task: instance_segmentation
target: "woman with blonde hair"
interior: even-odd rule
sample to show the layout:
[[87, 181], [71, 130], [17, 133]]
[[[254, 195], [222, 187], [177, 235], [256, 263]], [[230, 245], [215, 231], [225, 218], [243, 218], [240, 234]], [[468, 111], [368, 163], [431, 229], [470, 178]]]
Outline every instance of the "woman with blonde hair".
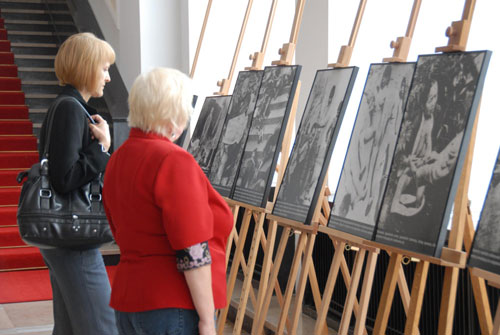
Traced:
[[121, 257], [112, 287], [111, 305], [114, 309], [120, 334], [215, 334], [215, 308], [224, 308], [226, 301], [225, 246], [232, 227], [232, 215], [223, 198], [213, 189], [205, 175], [191, 154], [173, 143], [187, 125], [192, 109], [192, 92], [189, 78], [177, 70], [158, 68], [137, 78], [131, 90], [129, 98], [130, 112], [128, 120], [131, 128], [129, 137], [110, 159], [105, 176], [103, 194], [105, 210], [115, 239], [121, 250]]
[[[64, 88], [49, 109], [53, 109], [54, 117], [51, 128], [47, 124], [47, 117], [42, 126], [39, 145], [41, 155], [46, 141], [50, 139], [48, 155], [50, 160], [49, 176], [52, 186], [57, 192], [66, 193], [78, 189], [103, 173], [109, 158], [108, 150], [111, 144], [110, 134], [108, 124], [87, 102], [92, 97], [102, 97], [104, 86], [111, 80], [108, 71], [110, 66], [115, 60], [115, 53], [109, 44], [90, 33], [80, 33], [71, 36], [60, 46], [55, 61], [55, 71], [60, 83]], [[53, 295], [54, 335], [112, 335], [117, 334], [113, 311], [109, 306], [110, 286], [102, 256], [98, 249], [99, 244], [86, 247], [69, 248], [39, 249], [49, 270]], [[51, 129], [50, 134], [45, 134], [46, 129]]]

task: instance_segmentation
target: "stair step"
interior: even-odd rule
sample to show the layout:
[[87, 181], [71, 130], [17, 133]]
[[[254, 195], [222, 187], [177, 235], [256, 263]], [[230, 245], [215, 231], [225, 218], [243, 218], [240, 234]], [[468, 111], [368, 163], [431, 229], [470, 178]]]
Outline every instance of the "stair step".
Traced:
[[[32, 151], [37, 150], [37, 138], [32, 135], [17, 135], [19, 136], [13, 135], [9, 136], [4, 135], [0, 135], [0, 151]], [[4, 184], [0, 183], [1, 186], [5, 186]]]
[[14, 206], [0, 206], [0, 226], [8, 226], [17, 225], [17, 205], [12, 205]]
[[[8, 8], [9, 9], [27, 9], [44, 10], [47, 8], [44, 2], [38, 2], [15, 1], [0, 1], [0, 3], [2, 7], [2, 11]], [[67, 11], [68, 8], [66, 4], [62, 3], [51, 3], [53, 4], [48, 4], [50, 9], [53, 10], [63, 10]]]
[[20, 91], [0, 91], [0, 105], [24, 105], [25, 103], [25, 99], [24, 92]]
[[14, 62], [17, 66], [22, 67], [35, 67], [46, 68], [48, 67], [53, 68], [54, 66], [54, 60], [52, 59], [47, 59], [35, 58], [29, 59], [19, 58], [15, 57]]
[[6, 65], [10, 64], [14, 64], [14, 54], [11, 52], [0, 52], [0, 64]]
[[64, 89], [56, 84], [48, 85], [30, 85], [22, 84], [22, 91], [28, 94], [40, 93], [41, 94], [52, 94], [57, 95]]
[[40, 267], [44, 267], [45, 264], [41, 255], [38, 248], [34, 247], [25, 247], [21, 248], [8, 248], [0, 249], [0, 270], [13, 270], [25, 268]]
[[6, 40], [0, 40], [0, 52], [10, 52], [11, 50], [11, 48], [10, 41]]
[[31, 21], [15, 20], [11, 20], [5, 23], [5, 27], [9, 32], [12, 31], [40, 31], [55, 32], [53, 31], [62, 32], [77, 33], [78, 31], [75, 26], [73, 22], [61, 22], [52, 24], [51, 22], [43, 21]]
[[43, 68], [28, 68], [24, 67], [19, 69], [18, 73], [18, 77], [23, 81], [30, 80], [52, 81], [56, 81], [58, 79], [57, 78], [53, 69]]
[[33, 134], [33, 123], [29, 120], [0, 120], [0, 134], [7, 135], [12, 135]]
[[16, 179], [18, 174], [21, 172], [27, 170], [25, 169], [8, 169], [4, 170], [0, 170], [0, 185], [5, 186], [20, 186]]
[[0, 77], [0, 91], [21, 91], [21, 81], [19, 78], [11, 77]]
[[2, 8], [2, 15], [7, 14], [19, 13], [26, 14], [70, 14], [68, 10], [53, 10], [49, 11], [45, 9], [28, 9], [8, 8]]
[[50, 46], [46, 47], [42, 46], [43, 47], [37, 46], [29, 46], [17, 44], [19, 45], [15, 46], [14, 47], [11, 43], [11, 51], [16, 55], [22, 55], [20, 54], [27, 55], [56, 55], [57, 51], [58, 50], [56, 46]]
[[2, 17], [6, 20], [28, 20], [43, 21], [47, 21], [51, 20], [51, 16], [52, 16], [54, 20], [59, 21], [72, 21], [72, 18], [69, 12], [55, 13], [53, 11], [51, 15], [47, 13], [38, 12], [26, 10], [2, 10]]
[[8, 65], [0, 64], [0, 76], [3, 77], [17, 77], [18, 75], [18, 69], [16, 65], [12, 64], [13, 65]]
[[28, 111], [29, 111], [27, 106], [1, 106], [0, 104], [0, 119], [28, 119], [29, 117]]
[[27, 35], [23, 34], [11, 34], [9, 30], [9, 39], [13, 45], [13, 43], [26, 43], [49, 44], [57, 44], [65, 40], [68, 37], [64, 35], [56, 35], [58, 36], [52, 35], [48, 36], [44, 35], [37, 35], [31, 34]]
[[[52, 25], [52, 22], [52, 21], [36, 20], [30, 20], [10, 19], [4, 19], [4, 23], [7, 25], [8, 24], [17, 24], [38, 25], [48, 25], [46, 26]], [[74, 25], [73, 21], [69, 19], [69, 21], [53, 21], [54, 25]]]
[[0, 28], [0, 40], [5, 40], [9, 39], [7, 37], [7, 33], [6, 29], [2, 28]]
[[0, 248], [11, 247], [26, 245], [21, 238], [18, 227], [1, 227], [0, 225]]
[[38, 151], [34, 150], [27, 151], [0, 151], [0, 169], [13, 168], [17, 168], [22, 169], [31, 167], [34, 164], [39, 161]]
[[1, 187], [0, 190], [0, 205], [16, 205], [18, 204], [21, 188], [20, 186], [15, 186], [10, 187]]

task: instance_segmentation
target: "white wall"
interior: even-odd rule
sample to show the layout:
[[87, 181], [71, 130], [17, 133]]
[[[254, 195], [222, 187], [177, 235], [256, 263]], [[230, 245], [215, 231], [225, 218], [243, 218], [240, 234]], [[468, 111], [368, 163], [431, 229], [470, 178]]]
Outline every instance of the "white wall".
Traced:
[[155, 67], [169, 67], [178, 69], [187, 74], [189, 71], [189, 67], [187, 55], [188, 47], [187, 32], [188, 28], [187, 9], [187, 3], [183, 0], [142, 0], [139, 5], [140, 21], [140, 40], [141, 62], [141, 72], [146, 72]]

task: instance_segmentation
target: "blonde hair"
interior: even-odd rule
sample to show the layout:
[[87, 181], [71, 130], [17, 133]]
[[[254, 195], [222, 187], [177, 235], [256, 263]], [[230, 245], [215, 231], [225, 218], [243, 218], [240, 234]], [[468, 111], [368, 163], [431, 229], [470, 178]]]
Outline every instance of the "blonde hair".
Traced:
[[79, 33], [71, 36], [63, 42], [58, 51], [54, 62], [55, 72], [61, 86], [69, 84], [80, 90], [84, 89], [91, 90], [95, 89], [98, 84], [98, 71], [104, 62], [108, 62], [112, 65], [115, 61], [115, 53], [112, 47], [105, 41], [98, 38], [93, 33]]
[[190, 78], [178, 70], [166, 68], [155, 68], [149, 72], [141, 75], [135, 80], [129, 95], [129, 110], [128, 123], [130, 127], [138, 128], [145, 132], [153, 132], [169, 138], [171, 133], [175, 128], [186, 127], [193, 110], [192, 106], [193, 92]]

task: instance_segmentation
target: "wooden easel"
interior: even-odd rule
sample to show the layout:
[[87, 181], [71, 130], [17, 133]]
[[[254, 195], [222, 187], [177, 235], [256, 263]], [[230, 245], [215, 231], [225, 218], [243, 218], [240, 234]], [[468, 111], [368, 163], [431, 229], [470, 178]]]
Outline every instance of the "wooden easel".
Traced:
[[[291, 320], [291, 325], [288, 329], [290, 334], [296, 334], [304, 292], [309, 277], [316, 308], [320, 313], [324, 311], [325, 319], [328, 306], [323, 299], [323, 305], [312, 261], [312, 253], [317, 232], [325, 228], [319, 224], [327, 225], [330, 210], [327, 198], [329, 192], [326, 186], [326, 177], [321, 188], [325, 190], [322, 200], [317, 202], [313, 217], [311, 226], [307, 226], [300, 222], [268, 214], [272, 226], [278, 225], [285, 227], [275, 259], [275, 264], [269, 280], [274, 281], [277, 277], [285, 248], [288, 234], [292, 231], [300, 234], [286, 290], [276, 333], [280, 334], [284, 332], [285, 323], [291, 303], [293, 288], [297, 277], [299, 264], [302, 264]], [[349, 45], [342, 47], [339, 57], [338, 62], [329, 66], [346, 67], [349, 63], [359, 27], [366, 3], [366, 1], [361, 1], [351, 35]], [[373, 255], [369, 257], [369, 266], [374, 268], [378, 248], [363, 248], [362, 255], [356, 263], [349, 302], [357, 314], [359, 310], [355, 294], [359, 280], [366, 250], [370, 250]], [[254, 319], [252, 334], [260, 334], [263, 329], [265, 320], [274, 288], [268, 286], [258, 318]], [[343, 253], [345, 242], [335, 243], [336, 239], [333, 244], [341, 249], [336, 252], [335, 262], [339, 265], [337, 271], [342, 264], [342, 270], [346, 283], [351, 283], [349, 271]], [[328, 333], [326, 322], [320, 322], [316, 324], [315, 334]], [[363, 301], [368, 301], [370, 285], [365, 285]], [[363, 323], [362, 332], [366, 332]], [[334, 282], [329, 279], [328, 284]], [[347, 327], [350, 321], [346, 321]], [[334, 284], [330, 287], [333, 289]]]
[[202, 43], [207, 23], [212, 3], [213, 0], [209, 0], [208, 2], [206, 11], [201, 31], [195, 54], [191, 68], [190, 74], [190, 78], [193, 78], [195, 72]]
[[[485, 270], [477, 268], [469, 268], [470, 273], [471, 277], [480, 278], [483, 283], [488, 279], [488, 285], [500, 289], [500, 276]], [[494, 322], [488, 326], [490, 326], [487, 330], [486, 328], [487, 333], [485, 333], [481, 325], [481, 333], [484, 334], [500, 335], [500, 303], [499, 303], [496, 310], [495, 315]], [[491, 315], [489, 302], [487, 296], [485, 297], [487, 304], [483, 307], [486, 309], [485, 313], [490, 323], [492, 322], [492, 315]]]
[[217, 82], [217, 84], [220, 88], [219, 92], [213, 93], [216, 95], [227, 95], [229, 91], [230, 86], [236, 65], [239, 53], [241, 46], [251, 10], [252, 5], [254, 0], [249, 0], [248, 3], [239, 36], [233, 59], [227, 79], [223, 79]]
[[[239, 234], [233, 228], [233, 234], [236, 247], [232, 263], [228, 281], [227, 294], [227, 307], [221, 311], [218, 321], [218, 333], [222, 334], [235, 284], [238, 270], [241, 263], [244, 276], [244, 280], [234, 326], [233, 331], [234, 334], [240, 334], [246, 310], [249, 294], [253, 303], [256, 314], [259, 309], [259, 300], [255, 298], [252, 282], [254, 269], [256, 262], [260, 244], [264, 250], [273, 250], [276, 231], [268, 236], [267, 241], [264, 235], [263, 225], [272, 203], [268, 203], [267, 208], [260, 208], [229, 199], [225, 199], [233, 209], [245, 208], [244, 215]], [[288, 159], [288, 153], [290, 148], [294, 121], [297, 107], [300, 88], [300, 81], [298, 82], [286, 130], [282, 144], [281, 155], [281, 162], [277, 168], [278, 178], [277, 188], [281, 181]], [[273, 1], [261, 51], [255, 54], [255, 59], [250, 70], [259, 70], [261, 67], [276, 7], [277, 1]], [[255, 224], [250, 251], [246, 266], [243, 254], [243, 249], [252, 215], [255, 220]], [[267, 284], [266, 276], [263, 271], [259, 285], [259, 292], [264, 291]], [[298, 16], [296, 10], [294, 22], [294, 27], [300, 24], [301, 12]], [[278, 280], [273, 282], [277, 289], [280, 290]], [[234, 217], [237, 218], [237, 212], [234, 210]], [[292, 63], [283, 63], [282, 65], [289, 65]], [[303, 7], [303, 0], [300, 1]], [[298, 7], [302, 6], [298, 3]]]
[[[418, 261], [414, 277], [410, 303], [410, 311], [407, 318], [405, 328], [405, 334], [414, 334], [418, 332], [418, 328], [429, 265], [431, 263], [446, 267], [441, 304], [438, 334], [451, 334], [452, 330], [459, 270], [465, 267], [466, 253], [462, 251], [465, 236], [465, 246], [468, 252], [471, 246], [474, 230], [468, 206], [468, 189], [479, 109], [478, 108], [465, 161], [463, 168], [459, 186], [455, 199], [454, 211], [451, 232], [448, 247], [443, 248], [441, 258], [436, 258], [420, 255], [395, 248], [384, 246], [379, 246], [391, 253], [389, 265], [374, 328], [374, 334], [384, 334], [386, 329], [398, 274], [397, 268], [404, 257], [408, 257], [412, 260]], [[436, 51], [449, 52], [464, 51], [470, 26], [475, 0], [467, 0], [466, 2], [462, 21], [456, 22], [447, 30], [447, 34], [450, 38], [448, 46], [435, 49]], [[484, 334], [491, 334], [491, 314], [488, 318], [489, 308], [484, 281], [476, 276], [471, 275], [476, 303], [478, 309], [481, 329]], [[369, 245], [375, 245], [371, 241]]]
[[[273, 0], [267, 24], [265, 33], [263, 39], [261, 50], [260, 52], [256, 52], [250, 56], [250, 60], [254, 60], [251, 66], [244, 69], [247, 70], [256, 70], [254, 71], [262, 70], [263, 61], [267, 47], [268, 42], [273, 21], [277, 5], [277, 0]], [[238, 213], [240, 205], [232, 201], [232, 199], [226, 198], [226, 200], [233, 212], [234, 218], [233, 225], [233, 229], [229, 238], [226, 250], [226, 266], [228, 265], [229, 257], [233, 241], [236, 245], [238, 238], [238, 233], [236, 230], [236, 222], [238, 217]], [[247, 272], [246, 271], [246, 264], [243, 259], [242, 265], [243, 271]]]
[[278, 0], [273, 0], [270, 11], [262, 44], [260, 52], [256, 52], [250, 55], [248, 59], [252, 60], [252, 64], [250, 67], [246, 67], [245, 70], [261, 70], [263, 63], [271, 30], [272, 24], [275, 14]]

